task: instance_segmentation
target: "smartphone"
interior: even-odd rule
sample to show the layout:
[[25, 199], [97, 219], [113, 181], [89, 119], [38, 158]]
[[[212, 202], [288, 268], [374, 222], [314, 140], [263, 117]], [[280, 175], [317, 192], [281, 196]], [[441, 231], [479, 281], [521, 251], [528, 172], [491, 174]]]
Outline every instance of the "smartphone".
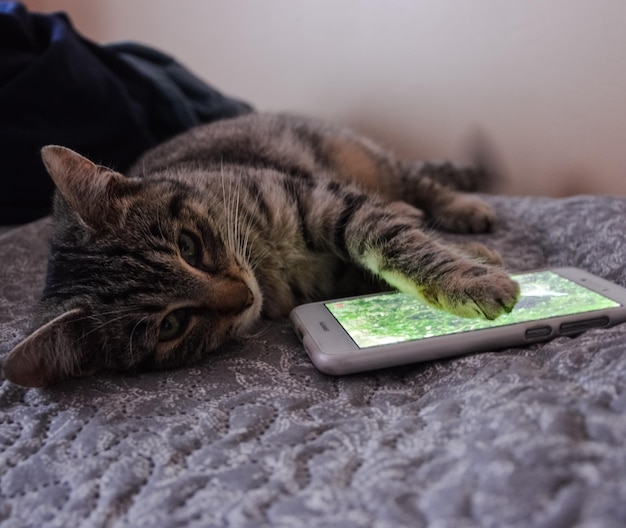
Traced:
[[503, 315], [493, 321], [460, 317], [432, 308], [419, 299], [399, 292], [391, 292], [306, 304], [293, 309], [290, 316], [293, 327], [314, 365], [325, 374], [340, 375], [477, 352], [490, 351], [548, 340], [558, 336], [578, 334], [588, 329], [608, 327], [626, 321], [626, 289], [582, 270], [574, 268], [557, 268], [513, 275], [520, 285], [520, 299], [511, 313]]

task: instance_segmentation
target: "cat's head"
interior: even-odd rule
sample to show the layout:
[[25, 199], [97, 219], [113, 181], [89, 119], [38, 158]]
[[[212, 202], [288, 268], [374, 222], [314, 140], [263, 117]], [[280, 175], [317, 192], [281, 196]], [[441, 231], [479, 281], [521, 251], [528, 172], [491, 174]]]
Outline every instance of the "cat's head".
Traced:
[[198, 190], [174, 178], [129, 179], [114, 171], [97, 165], [68, 149], [49, 145], [41, 151], [44, 163], [57, 188], [46, 287], [35, 318], [35, 330], [10, 353], [2, 366], [6, 378], [23, 386], [41, 386], [103, 370], [132, 371], [173, 367], [197, 361], [232, 336], [244, 331], [259, 317], [262, 301], [258, 285], [241, 251], [227, 243], [223, 213], [209, 211]]

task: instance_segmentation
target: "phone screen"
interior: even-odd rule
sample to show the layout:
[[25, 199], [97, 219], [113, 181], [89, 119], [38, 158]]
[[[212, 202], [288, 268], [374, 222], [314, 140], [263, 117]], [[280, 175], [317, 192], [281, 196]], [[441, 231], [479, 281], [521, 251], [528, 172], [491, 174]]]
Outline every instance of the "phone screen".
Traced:
[[620, 306], [617, 302], [550, 271], [543, 271], [512, 276], [520, 285], [520, 299], [511, 313], [503, 315], [493, 321], [481, 319], [459, 317], [430, 307], [422, 301], [410, 295], [394, 292], [326, 303], [324, 304], [360, 349], [475, 330], [586, 312]]

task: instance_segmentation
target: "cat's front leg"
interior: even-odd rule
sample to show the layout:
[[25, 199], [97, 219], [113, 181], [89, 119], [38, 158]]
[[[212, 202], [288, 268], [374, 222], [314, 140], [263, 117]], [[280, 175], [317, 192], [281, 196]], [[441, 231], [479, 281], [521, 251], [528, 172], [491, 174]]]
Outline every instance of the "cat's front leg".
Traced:
[[352, 214], [345, 228], [345, 238], [346, 248], [354, 260], [401, 291], [419, 296], [432, 305], [460, 316], [493, 319], [513, 308], [519, 295], [519, 287], [503, 269], [467, 255], [457, 248], [443, 244], [430, 237], [419, 228], [416, 220], [418, 216], [410, 214], [405, 204], [384, 204], [374, 200], [364, 204]]

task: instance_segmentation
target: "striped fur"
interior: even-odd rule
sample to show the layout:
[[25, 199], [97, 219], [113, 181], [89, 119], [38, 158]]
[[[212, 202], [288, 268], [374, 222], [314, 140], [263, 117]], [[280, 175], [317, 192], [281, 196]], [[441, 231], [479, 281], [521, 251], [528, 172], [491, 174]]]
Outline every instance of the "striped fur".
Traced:
[[513, 308], [519, 289], [501, 268], [489, 263], [491, 253], [477, 244], [469, 254], [439, 242], [422, 229], [424, 224], [458, 232], [479, 232], [489, 230], [495, 219], [491, 208], [456, 189], [473, 190], [481, 179], [478, 171], [449, 164], [404, 163], [377, 144], [349, 130], [294, 116], [254, 114], [193, 129], [145, 154], [125, 177], [61, 147], [46, 147], [41, 154], [57, 189], [47, 282], [32, 335], [14, 349], [4, 365], [6, 377], [24, 385], [43, 385], [105, 369], [130, 370], [171, 367], [198, 361], [231, 337], [244, 335], [261, 316], [282, 317], [298, 303], [363, 291], [381, 281], [419, 296], [433, 305], [464, 316], [493, 318]]

